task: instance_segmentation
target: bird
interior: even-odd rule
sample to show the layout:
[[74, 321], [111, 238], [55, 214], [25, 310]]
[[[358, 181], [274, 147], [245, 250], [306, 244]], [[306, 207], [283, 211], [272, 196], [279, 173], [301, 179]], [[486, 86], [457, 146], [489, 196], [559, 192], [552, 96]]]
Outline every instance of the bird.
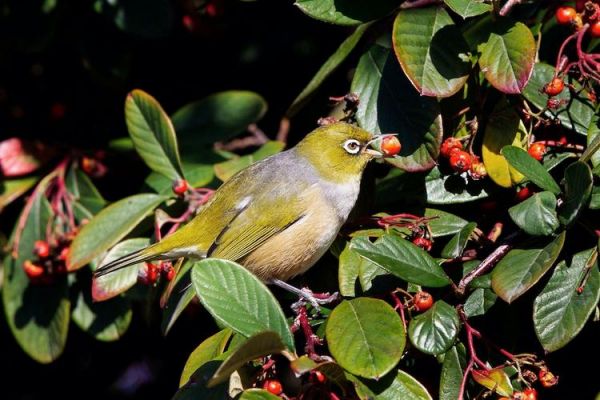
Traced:
[[291, 291], [315, 304], [316, 299], [307, 292], [286, 283], [290, 279], [305, 272], [319, 260], [332, 244], [356, 203], [359, 193], [362, 174], [369, 162], [384, 155], [372, 145], [386, 134], [375, 135], [357, 126], [344, 122], [338, 122], [316, 128], [293, 147], [255, 163], [240, 171], [220, 186], [209, 200], [185, 226], [155, 243], [100, 266], [94, 273], [94, 279], [134, 264], [157, 260], [219, 258], [238, 262], [264, 282], [277, 285]]

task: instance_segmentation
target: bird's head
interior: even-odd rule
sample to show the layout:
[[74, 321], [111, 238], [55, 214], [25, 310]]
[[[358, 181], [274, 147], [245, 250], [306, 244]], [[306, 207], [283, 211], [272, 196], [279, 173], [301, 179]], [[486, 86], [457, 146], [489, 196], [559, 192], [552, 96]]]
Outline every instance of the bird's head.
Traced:
[[382, 157], [382, 153], [370, 147], [373, 141], [383, 135], [374, 135], [356, 126], [340, 122], [318, 128], [307, 135], [295, 148], [299, 156], [306, 158], [323, 178], [333, 182], [342, 183], [359, 179], [368, 162], [373, 159]]

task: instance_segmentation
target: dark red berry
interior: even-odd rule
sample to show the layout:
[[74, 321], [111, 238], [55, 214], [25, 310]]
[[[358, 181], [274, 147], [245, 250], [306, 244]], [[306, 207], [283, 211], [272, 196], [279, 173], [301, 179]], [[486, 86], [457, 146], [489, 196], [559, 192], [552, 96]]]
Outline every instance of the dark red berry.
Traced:
[[168, 280], [166, 281], [171, 281], [175, 276], [175, 270], [171, 263], [165, 263], [164, 265], [163, 263], [162, 270], [163, 276]]
[[40, 258], [45, 258], [49, 257], [50, 253], [50, 248], [49, 244], [45, 241], [41, 240], [37, 240], [34, 244], [34, 251], [33, 249], [34, 254]]
[[183, 179], [177, 179], [173, 184], [172, 189], [174, 193], [180, 196], [184, 194], [185, 194], [189, 187], [187, 181]]
[[430, 240], [426, 238], [422, 237], [417, 237], [412, 240], [412, 241], [415, 245], [427, 251], [430, 251], [432, 247], [432, 244]]
[[452, 153], [450, 157], [450, 165], [455, 171], [460, 172], [464, 172], [469, 170], [472, 164], [472, 156], [468, 153], [464, 151], [460, 150]]
[[383, 154], [387, 157], [395, 156], [400, 152], [401, 148], [401, 144], [396, 136], [386, 136], [382, 139], [381, 148]]
[[425, 311], [429, 309], [433, 304], [433, 299], [432, 295], [427, 292], [423, 291], [421, 291], [416, 293], [413, 300], [414, 302], [414, 306], [416, 311]]
[[269, 392], [275, 395], [279, 395], [284, 392], [281, 383], [277, 380], [272, 379], [270, 380], [266, 380], [263, 385], [263, 388]]
[[600, 37], [600, 21], [597, 21], [593, 23], [590, 28], [591, 35], [595, 38], [596, 38]]
[[546, 152], [546, 145], [543, 143], [539, 142], [535, 142], [533, 143], [532, 143], [528, 150], [529, 155], [530, 155], [537, 160], [540, 161], [544, 158], [543, 157]]
[[443, 157], [450, 158], [451, 154], [456, 151], [458, 150], [462, 150], [463, 148], [462, 142], [458, 139], [453, 137], [450, 137], [445, 140], [444, 141], [441, 146], [440, 153]]
[[28, 277], [30, 279], [35, 279], [41, 277], [44, 273], [45, 270], [42, 266], [35, 264], [29, 260], [26, 260], [23, 264], [23, 268], [25, 273]]
[[559, 7], [556, 11], [555, 15], [556, 19], [559, 24], [568, 24], [572, 22], [575, 18], [577, 14], [576, 10], [574, 8], [570, 7]]
[[564, 102], [561, 100], [557, 98], [549, 98], [547, 101], [546, 107], [550, 110], [555, 110], [559, 108]]
[[530, 197], [533, 193], [533, 191], [527, 186], [525, 186], [518, 191], [515, 196], [518, 201], [523, 201]]
[[557, 77], [553, 79], [549, 83], [545, 85], [544, 90], [547, 95], [551, 96], [555, 96], [561, 93], [564, 88], [564, 83], [562, 79]]
[[152, 285], [156, 283], [158, 279], [160, 271], [158, 266], [150, 262], [146, 262], [144, 269], [140, 271], [139, 275], [139, 279], [143, 284], [148, 285]]

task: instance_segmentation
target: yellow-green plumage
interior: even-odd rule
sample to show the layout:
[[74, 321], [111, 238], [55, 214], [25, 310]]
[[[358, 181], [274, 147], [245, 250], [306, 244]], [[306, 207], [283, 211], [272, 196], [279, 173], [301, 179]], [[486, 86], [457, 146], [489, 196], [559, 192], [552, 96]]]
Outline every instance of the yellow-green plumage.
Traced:
[[[157, 243], [137, 252], [100, 267], [96, 276], [139, 262], [160, 259], [217, 257], [239, 262], [265, 281], [273, 279], [287, 280], [311, 267], [329, 247], [348, 216], [357, 198], [362, 172], [375, 153], [364, 150], [372, 137], [370, 133], [349, 124], [339, 123], [319, 128], [309, 134], [295, 147], [254, 164], [236, 174], [216, 191], [211, 199], [186, 226]], [[353, 154], [349, 150], [348, 142], [359, 142], [361, 150]]]

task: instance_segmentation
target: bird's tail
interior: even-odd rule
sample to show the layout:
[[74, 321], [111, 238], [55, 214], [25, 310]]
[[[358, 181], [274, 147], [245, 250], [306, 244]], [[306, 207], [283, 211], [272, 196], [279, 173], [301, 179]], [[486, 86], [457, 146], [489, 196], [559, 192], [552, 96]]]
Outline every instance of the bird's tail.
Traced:
[[123, 256], [100, 266], [94, 273], [94, 278], [98, 278], [104, 275], [117, 271], [121, 269], [138, 263], [155, 260], [160, 258], [160, 252], [154, 251], [155, 245], [152, 245], [147, 247]]

